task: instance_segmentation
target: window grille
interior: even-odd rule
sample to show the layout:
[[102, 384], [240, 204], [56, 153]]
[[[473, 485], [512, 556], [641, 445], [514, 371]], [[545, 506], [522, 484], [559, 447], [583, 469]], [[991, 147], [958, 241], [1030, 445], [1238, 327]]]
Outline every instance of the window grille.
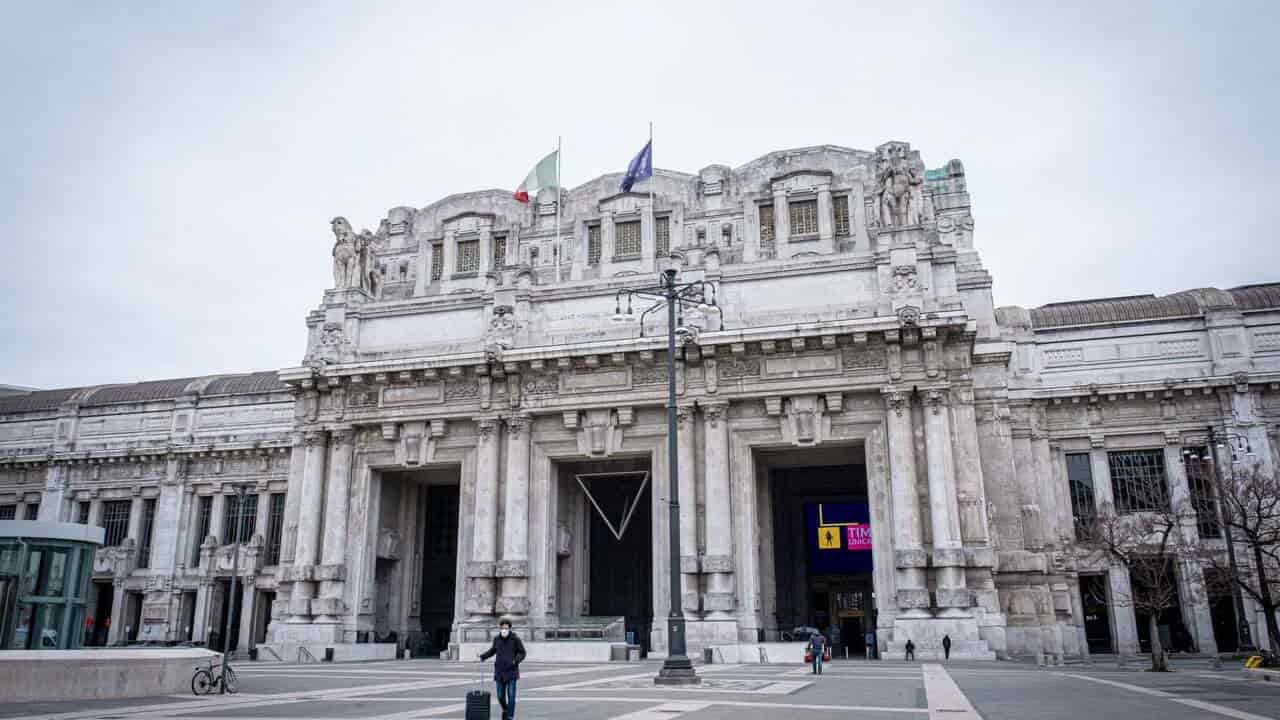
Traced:
[[[224, 514], [222, 543], [225, 545], [237, 542], [247, 542], [252, 536], [256, 528], [257, 495], [249, 494], [242, 497], [234, 495], [227, 496], [224, 503]], [[240, 524], [237, 536], [234, 522], [238, 515]]]
[[40, 503], [29, 503], [25, 509], [25, 520], [37, 520], [39, 515]]
[[1159, 450], [1109, 451], [1108, 459], [1116, 511], [1121, 514], [1137, 512], [1162, 510], [1168, 508], [1168, 495], [1163, 451]]
[[600, 263], [601, 251], [601, 227], [598, 225], [588, 227], [588, 256], [587, 261], [589, 265], [594, 265]]
[[772, 248], [774, 246], [775, 236], [774, 210], [772, 205], [763, 205], [759, 207], [760, 233], [760, 239], [762, 247]]
[[121, 545], [127, 537], [131, 506], [131, 500], [105, 501], [102, 506], [102, 526], [105, 530], [104, 547], [113, 547]]
[[818, 234], [818, 217], [816, 200], [789, 202], [790, 232], [792, 236]]
[[442, 279], [443, 269], [443, 243], [432, 243], [431, 248], [431, 266], [430, 281], [436, 281]]
[[4, 505], [0, 505], [0, 520], [14, 520], [16, 517], [16, 505], [12, 504], [6, 504]]
[[1218, 507], [1214, 491], [1211, 458], [1208, 454], [1208, 448], [1203, 446], [1183, 447], [1183, 462], [1189, 488], [1192, 505], [1196, 513], [1198, 533], [1203, 538], [1215, 538], [1222, 536], [1222, 529], [1218, 513]]
[[87, 501], [80, 501], [77, 506], [77, 517], [76, 522], [79, 524], [86, 525], [89, 523], [89, 519], [91, 507], [91, 503]]
[[198, 567], [200, 563], [201, 547], [210, 530], [212, 504], [213, 496], [200, 496], [196, 517], [196, 532], [193, 539], [192, 548], [191, 567]]
[[279, 565], [282, 546], [283, 517], [286, 497], [285, 493], [272, 493], [270, 497], [268, 536], [268, 542], [265, 563], [269, 565]]
[[615, 257], [621, 258], [639, 256], [641, 252], [641, 224], [638, 220], [633, 222], [616, 223], [615, 228]]
[[479, 240], [470, 240], [468, 241], [461, 241], [456, 243], [457, 256], [455, 260], [456, 273], [474, 273], [479, 271]]
[[835, 234], [837, 236], [850, 236], [849, 197], [846, 195], [832, 197], [833, 207]]
[[655, 218], [655, 257], [662, 258], [669, 256], [670, 252], [670, 217]]
[[492, 239], [492, 260], [494, 268], [499, 269], [506, 266], [507, 239], [506, 235], [495, 235]]
[[138, 553], [138, 567], [145, 568], [149, 566], [156, 508], [156, 501], [153, 497], [143, 501], [143, 512], [141, 523]]
[[1090, 457], [1089, 453], [1071, 453], [1065, 455], [1072, 508], [1075, 525], [1075, 534], [1078, 539], [1084, 539], [1090, 524], [1096, 516], [1096, 506]]

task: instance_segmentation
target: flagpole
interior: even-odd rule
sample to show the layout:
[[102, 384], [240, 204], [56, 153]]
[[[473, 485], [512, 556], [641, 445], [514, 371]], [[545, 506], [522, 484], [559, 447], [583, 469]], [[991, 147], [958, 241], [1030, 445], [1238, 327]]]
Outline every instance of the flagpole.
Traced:
[[561, 281], [561, 271], [563, 248], [561, 240], [561, 210], [563, 195], [562, 191], [561, 166], [561, 150], [562, 138], [557, 136], [557, 171], [556, 186], [557, 186], [555, 239], [553, 244], [556, 267], [556, 280], [558, 285]]
[[[654, 190], [655, 178], [653, 174], [656, 170], [652, 168], [653, 160], [653, 150], [652, 146], [653, 136], [653, 123], [649, 120], [649, 160], [651, 168], [650, 185], [649, 189], [651, 209], [651, 218], [650, 223], [652, 240], [656, 257], [656, 208], [654, 202]], [[661, 266], [665, 268], [665, 265]]]

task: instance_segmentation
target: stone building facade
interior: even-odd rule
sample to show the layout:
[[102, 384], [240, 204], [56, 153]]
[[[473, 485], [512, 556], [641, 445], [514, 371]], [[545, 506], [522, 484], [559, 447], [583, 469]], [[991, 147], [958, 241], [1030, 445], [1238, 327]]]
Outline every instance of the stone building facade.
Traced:
[[[663, 654], [669, 601], [668, 467], [676, 462], [680, 477], [680, 589], [692, 650], [714, 645], [747, 661], [798, 626], [835, 625], [855, 651], [864, 632], [873, 632], [882, 651], [897, 652], [908, 638], [927, 653], [948, 633], [959, 656], [1066, 655], [1140, 649], [1127, 573], [1081, 561], [1074, 524], [1134, 471], [1160, 475], [1175, 497], [1193, 495], [1198, 477], [1183, 451], [1207, 445], [1207, 427], [1249, 439], [1250, 461], [1274, 468], [1280, 419], [1280, 284], [999, 309], [977, 250], [964, 169], [955, 159], [932, 171], [906, 143], [890, 142], [872, 152], [825, 146], [773, 152], [737, 168], [713, 164], [694, 174], [665, 171], [621, 194], [614, 174], [522, 204], [497, 190], [454, 195], [422, 208], [394, 207], [373, 233], [333, 220], [334, 286], [307, 319], [309, 342], [302, 365], [277, 372], [11, 394], [0, 398], [0, 510], [108, 525], [108, 545], [97, 558], [92, 632], [103, 641], [203, 639], [232, 617], [235, 643], [260, 643], [282, 656], [334, 645], [355, 658], [366, 641], [389, 639], [420, 652], [452, 652], [485, 639], [497, 616], [512, 616], [538, 653], [588, 657], [616, 641]], [[666, 451], [666, 315], [631, 306], [618, 292], [650, 285], [668, 267], [714, 288], [714, 305], [681, 314], [687, 332], [676, 358], [678, 453]], [[806, 513], [825, 504], [859, 508], [870, 534], [869, 560], [859, 572], [818, 572]], [[1190, 588], [1203, 567], [1176, 567], [1187, 586], [1174, 624], [1203, 652], [1218, 648], [1229, 607]], [[252, 501], [237, 506], [233, 487], [246, 481]], [[226, 580], [238, 569], [246, 584], [233, 598]]]

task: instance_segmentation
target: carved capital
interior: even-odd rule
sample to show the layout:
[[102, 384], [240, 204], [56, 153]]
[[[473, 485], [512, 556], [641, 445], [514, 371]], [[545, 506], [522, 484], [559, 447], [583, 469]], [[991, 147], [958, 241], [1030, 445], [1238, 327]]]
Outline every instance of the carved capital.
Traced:
[[343, 446], [350, 445], [354, 439], [354, 432], [353, 428], [348, 426], [335, 429], [331, 431], [332, 443], [336, 446]]
[[494, 576], [502, 578], [524, 578], [529, 577], [529, 566], [528, 561], [519, 560], [521, 561], [504, 560], [497, 563], [494, 567]]
[[327, 442], [327, 432], [323, 430], [309, 430], [304, 432], [304, 443], [309, 447], [323, 444]]
[[506, 418], [507, 431], [509, 436], [513, 440], [519, 438], [521, 434], [528, 431], [532, 422], [532, 417], [528, 415], [520, 414], [511, 415]]
[[933, 389], [928, 391], [927, 398], [928, 405], [932, 413], [936, 415], [941, 413], [945, 407], [949, 404], [949, 393], [944, 389]]
[[881, 391], [888, 411], [893, 411], [898, 417], [902, 417], [904, 412], [908, 407], [908, 400], [906, 394], [896, 389], [887, 388]]
[[729, 555], [705, 555], [701, 557], [701, 568], [703, 573], [730, 573], [734, 572], [734, 566], [733, 557]]
[[712, 428], [718, 427], [719, 422], [727, 417], [727, 414], [729, 405], [728, 401], [713, 401], [701, 403], [705, 420], [708, 426]]
[[481, 442], [487, 442], [492, 440], [494, 436], [494, 432], [498, 425], [498, 420], [495, 418], [480, 418], [475, 421], [476, 423], [478, 437]]
[[691, 404], [682, 404], [677, 406], [677, 421], [681, 430], [687, 430], [694, 418], [696, 411], [696, 407]]

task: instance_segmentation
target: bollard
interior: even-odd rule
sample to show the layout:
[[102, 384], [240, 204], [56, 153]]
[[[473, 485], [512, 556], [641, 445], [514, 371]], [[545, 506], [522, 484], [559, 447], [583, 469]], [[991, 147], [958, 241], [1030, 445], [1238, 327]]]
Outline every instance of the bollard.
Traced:
[[1046, 667], [1046, 659], [1044, 653], [1041, 651], [1037, 651], [1036, 656], [1036, 663], [1037, 667], [1042, 668]]

